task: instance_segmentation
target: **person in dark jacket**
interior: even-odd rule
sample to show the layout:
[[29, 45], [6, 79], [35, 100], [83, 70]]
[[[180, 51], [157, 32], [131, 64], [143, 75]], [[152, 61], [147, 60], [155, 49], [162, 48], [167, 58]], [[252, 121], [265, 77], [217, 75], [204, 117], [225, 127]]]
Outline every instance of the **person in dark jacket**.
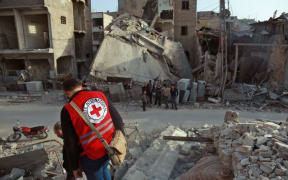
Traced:
[[145, 90], [147, 93], [148, 87], [146, 82], [145, 82], [142, 88], [142, 96], [144, 93]]
[[161, 104], [162, 94], [162, 89], [161, 84], [158, 84], [156, 90], [155, 89], [156, 94], [155, 101], [155, 106], [157, 103], [160, 108]]
[[147, 94], [145, 90], [142, 96], [143, 110], [144, 111], [146, 111], [146, 107], [148, 100], [148, 98], [146, 94]]
[[[83, 157], [83, 150], [82, 145], [79, 146], [80, 139], [78, 135], [72, 122], [72, 119], [68, 110], [64, 105], [61, 112], [61, 125], [63, 134], [65, 154], [67, 154], [67, 164], [71, 165], [71, 168], [73, 172], [74, 178], [82, 178], [82, 169], [83, 169], [88, 179], [89, 180], [95, 180], [93, 179], [102, 180], [110, 180], [111, 178], [110, 172], [107, 167], [109, 163], [109, 159], [108, 155], [104, 155], [104, 156], [98, 159], [94, 160], [90, 159], [89, 157], [85, 155]], [[74, 99], [89, 91], [83, 89], [81, 82], [75, 79], [69, 79], [63, 82], [63, 86], [64, 92], [67, 97], [70, 98], [70, 103]], [[124, 134], [124, 124], [122, 119], [120, 115], [110, 101], [108, 99], [107, 108], [109, 110], [114, 127], [117, 130], [121, 130]]]
[[153, 85], [151, 80], [149, 80], [149, 82], [147, 86], [147, 93], [146, 91], [148, 99], [148, 102], [151, 106], [152, 102], [152, 93]]
[[178, 92], [177, 87], [176, 89], [174, 84], [172, 84], [171, 87], [170, 91], [171, 99], [172, 109], [178, 110], [176, 109], [178, 109], [177, 106], [177, 102], [176, 101], [178, 96]]

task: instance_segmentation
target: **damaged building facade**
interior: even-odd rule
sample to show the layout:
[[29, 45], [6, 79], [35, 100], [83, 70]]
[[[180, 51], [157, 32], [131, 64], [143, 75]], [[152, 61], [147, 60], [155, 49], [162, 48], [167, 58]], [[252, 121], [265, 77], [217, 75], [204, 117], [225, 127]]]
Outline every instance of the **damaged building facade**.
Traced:
[[35, 81], [52, 82], [57, 78], [62, 75], [70, 74], [76, 77], [85, 71], [86, 63], [90, 63], [92, 58], [91, 18], [90, 12], [91, 8], [90, 0], [64, 0], [60, 1], [46, 0], [31, 0], [27, 1], [13, 0], [2, 0], [0, 3], [0, 46], [1, 82], [8, 88], [17, 86], [17, 82], [22, 71], [25, 71], [30, 77], [25, 81]]
[[113, 18], [114, 17], [106, 13], [100, 12], [93, 12], [91, 13], [92, 19], [92, 24], [93, 48], [93, 53], [94, 57], [101, 44], [104, 38], [105, 32], [105, 28], [112, 22]]
[[155, 28], [157, 31], [173, 40], [180, 42], [185, 50], [185, 54], [186, 54], [191, 66], [194, 67], [199, 63], [200, 54], [198, 41], [196, 33], [197, 5], [197, 0], [183, 0], [179, 1], [165, 0], [118, 0], [118, 7], [119, 13], [127, 13], [131, 15], [142, 18], [150, 22], [150, 27]]
[[288, 14], [284, 14], [276, 18], [271, 18], [267, 21], [259, 22], [251, 24], [251, 33], [238, 39], [234, 39], [233, 42], [239, 57], [239, 67], [238, 69], [239, 73], [238, 78], [238, 82], [251, 83], [262, 84], [268, 82], [269, 87], [275, 89], [276, 87], [283, 88], [288, 88], [288, 35]]

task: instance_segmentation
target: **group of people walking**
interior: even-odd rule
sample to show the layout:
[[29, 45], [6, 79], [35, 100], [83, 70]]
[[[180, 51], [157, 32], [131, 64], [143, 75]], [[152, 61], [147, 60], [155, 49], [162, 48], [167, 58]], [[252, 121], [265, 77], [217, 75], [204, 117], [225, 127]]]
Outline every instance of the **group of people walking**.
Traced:
[[152, 107], [153, 103], [156, 107], [156, 105], [161, 108], [162, 102], [165, 104], [165, 108], [168, 109], [169, 109], [169, 102], [171, 102], [172, 108], [173, 109], [177, 110], [177, 101], [178, 91], [174, 84], [171, 84], [170, 88], [167, 84], [162, 85], [160, 82], [151, 84], [153, 83], [152, 82], [150, 79], [149, 83], [144, 83], [144, 85], [142, 88], [142, 103], [143, 111], [146, 111], [146, 106], [149, 105]]

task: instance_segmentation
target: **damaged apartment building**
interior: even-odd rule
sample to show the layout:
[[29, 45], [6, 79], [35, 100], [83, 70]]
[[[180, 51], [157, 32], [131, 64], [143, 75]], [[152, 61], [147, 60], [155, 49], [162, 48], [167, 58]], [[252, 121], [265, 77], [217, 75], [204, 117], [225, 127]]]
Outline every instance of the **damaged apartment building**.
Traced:
[[197, 0], [182, 0], [178, 1], [168, 0], [118, 0], [118, 10], [120, 14], [125, 12], [131, 15], [142, 18], [148, 22], [149, 22], [151, 28], [154, 28], [163, 35], [168, 37], [169, 39], [177, 41], [181, 43], [185, 51], [185, 53], [192, 67], [196, 67], [199, 62], [200, 53], [196, 33], [197, 6]]
[[97, 12], [93, 12], [91, 13], [92, 19], [92, 27], [93, 45], [93, 54], [95, 55], [101, 44], [104, 38], [105, 32], [105, 28], [112, 22], [113, 18], [114, 17], [108, 14], [109, 13]]
[[[51, 87], [54, 82], [64, 76], [68, 75], [76, 77], [83, 75], [92, 59], [91, 15], [91, 0], [63, 0], [59, 1], [51, 0], [0, 0], [0, 69], [1, 73], [0, 75], [2, 86], [9, 90], [18, 90], [19, 80], [30, 81], [42, 81], [46, 87]], [[26, 74], [25, 78], [19, 78], [23, 70]]]

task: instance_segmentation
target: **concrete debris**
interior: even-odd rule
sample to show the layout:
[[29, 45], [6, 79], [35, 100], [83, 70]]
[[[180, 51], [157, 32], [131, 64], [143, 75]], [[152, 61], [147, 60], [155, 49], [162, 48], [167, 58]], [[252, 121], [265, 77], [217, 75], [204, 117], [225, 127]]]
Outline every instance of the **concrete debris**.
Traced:
[[[56, 145], [53, 140], [49, 140], [42, 143], [35, 143], [35, 141], [22, 141], [15, 143], [8, 143], [4, 142], [0, 147], [0, 178], [10, 177], [12, 174], [19, 173], [19, 170], [12, 169], [17, 167], [23, 169], [25, 173], [25, 177], [30, 178], [41, 178], [39, 179], [50, 177], [57, 175], [63, 174], [62, 163], [63, 162], [58, 160], [62, 158], [62, 153], [58, 143], [58, 141]], [[22, 174], [17, 178], [12, 179], [17, 179], [22, 176]], [[37, 159], [34, 158], [37, 157]]]
[[[270, 179], [279, 177], [283, 179], [287, 178], [288, 174], [287, 168], [288, 150], [288, 146], [287, 127], [276, 124], [278, 123], [258, 121], [252, 121], [248, 123], [240, 123], [238, 120], [238, 113], [230, 111], [226, 113], [224, 124], [220, 127], [220, 131], [214, 131], [213, 135], [214, 137], [214, 143], [220, 158], [221, 163], [234, 174], [234, 179], [257, 179], [259, 176]], [[234, 113], [234, 117], [230, 115]], [[280, 138], [283, 141], [279, 141]]]
[[[106, 80], [109, 77], [131, 76], [134, 81], [141, 82], [146, 82], [152, 79], [166, 80], [167, 79], [174, 81], [180, 78], [187, 78], [191, 79], [192, 73], [187, 57], [181, 44], [170, 40], [153, 29], [149, 28], [148, 24], [141, 19], [131, 16], [127, 14], [123, 14], [117, 18], [106, 28], [107, 33], [92, 64], [90, 75]], [[110, 51], [112, 48], [114, 51]]]

